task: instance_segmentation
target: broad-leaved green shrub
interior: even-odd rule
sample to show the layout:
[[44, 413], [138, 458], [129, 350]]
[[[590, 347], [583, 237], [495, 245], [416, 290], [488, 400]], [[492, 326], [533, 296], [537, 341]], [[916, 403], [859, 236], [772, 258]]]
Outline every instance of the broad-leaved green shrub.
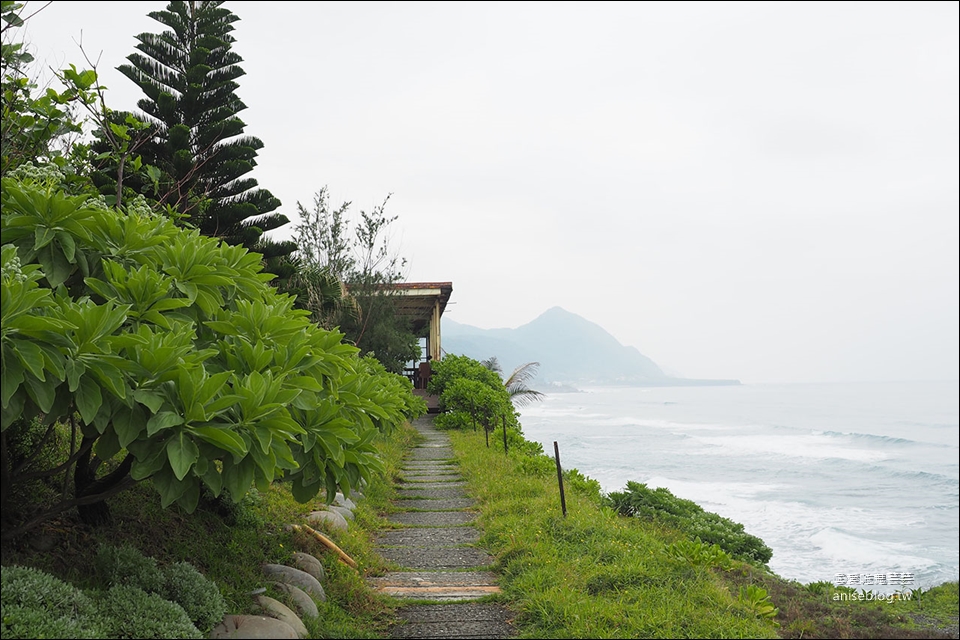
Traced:
[[733, 557], [745, 561], [765, 565], [772, 558], [772, 550], [759, 538], [745, 532], [743, 525], [705, 510], [694, 502], [678, 498], [665, 488], [650, 489], [644, 484], [631, 481], [627, 483], [625, 491], [609, 493], [608, 504], [623, 515], [660, 521], [708, 544], [715, 544]]
[[[197, 506], [202, 486], [215, 496], [227, 491], [238, 502], [252, 485], [264, 490], [275, 478], [290, 480], [295, 498], [305, 502], [321, 492], [348, 491], [381, 467], [372, 440], [377, 431], [390, 429], [425, 408], [422, 400], [414, 399], [410, 383], [344, 342], [342, 333], [321, 329], [293, 305], [293, 299], [266, 285], [273, 276], [262, 272], [262, 256], [176, 226], [169, 218], [145, 211], [118, 211], [87, 195], [70, 196], [57, 185], [2, 178], [2, 344], [4, 371], [1, 399], [3, 432], [18, 420], [41, 419], [45, 425], [78, 415], [83, 447], [91, 448], [97, 460], [120, 458], [130, 471], [110, 481], [150, 481], [166, 506], [175, 502], [190, 513]], [[85, 478], [97, 473], [94, 457], [80, 459]], [[102, 492], [107, 488], [91, 481], [86, 485]], [[76, 486], [77, 497], [85, 497], [86, 486]]]

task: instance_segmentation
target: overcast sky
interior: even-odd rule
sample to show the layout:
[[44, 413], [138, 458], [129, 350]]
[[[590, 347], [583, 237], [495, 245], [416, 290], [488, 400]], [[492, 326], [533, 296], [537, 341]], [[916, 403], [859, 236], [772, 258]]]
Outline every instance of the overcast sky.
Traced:
[[[676, 374], [757, 382], [958, 379], [958, 339], [958, 22], [958, 3], [450, 3], [226, 2], [238, 16], [235, 50], [244, 58], [240, 88], [246, 132], [264, 140], [254, 177], [281, 199], [288, 218], [326, 184], [335, 203], [350, 199], [357, 214], [393, 194], [386, 212], [397, 216], [392, 245], [409, 260], [409, 281], [453, 281], [449, 319], [483, 328], [517, 327], [555, 305], [584, 316]], [[55, 67], [83, 63], [77, 41], [96, 59], [113, 109], [132, 109], [141, 94], [116, 68], [135, 49], [135, 34], [163, 29], [145, 14], [166, 7], [164, 2], [56, 2], [29, 21], [26, 35], [36, 57]]]

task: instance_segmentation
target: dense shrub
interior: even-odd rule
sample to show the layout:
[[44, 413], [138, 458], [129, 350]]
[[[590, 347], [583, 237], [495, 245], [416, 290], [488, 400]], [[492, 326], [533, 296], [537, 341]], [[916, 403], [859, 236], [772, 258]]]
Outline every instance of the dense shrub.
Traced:
[[[151, 481], [165, 506], [175, 502], [191, 513], [197, 506], [202, 488], [216, 495], [226, 492], [237, 501], [254, 485], [262, 489], [278, 477], [291, 480], [295, 498], [305, 502], [321, 491], [348, 491], [381, 467], [371, 441], [378, 430], [387, 430], [426, 408], [421, 399], [414, 399], [410, 382], [343, 342], [341, 333], [321, 329], [293, 307], [293, 299], [267, 286], [261, 256], [178, 227], [171, 220], [129, 204], [125, 213], [105, 206], [97, 197], [68, 195], [55, 177], [41, 180], [2, 178], [2, 266], [4, 379], [0, 427], [5, 432], [19, 421], [68, 422], [75, 416], [84, 453], [76, 463], [75, 499], [128, 486], [134, 481]], [[98, 460], [123, 459], [119, 473], [97, 478]], [[53, 474], [62, 461], [49, 461], [47, 472]]]
[[498, 373], [486, 367], [482, 363], [466, 356], [454, 355], [446, 355], [441, 361], [432, 363], [431, 376], [427, 387], [430, 393], [441, 396], [453, 382], [459, 379], [473, 380], [492, 388], [503, 387], [503, 382]]
[[96, 604], [91, 598], [75, 587], [53, 576], [33, 568], [18, 566], [3, 566], [0, 570], [0, 615], [3, 638], [93, 638], [108, 637], [96, 620]]
[[115, 547], [108, 545], [101, 545], [98, 550], [95, 564], [100, 581], [104, 586], [111, 587], [121, 585], [135, 586], [148, 592], [160, 593], [163, 588], [165, 579], [154, 558], [145, 556], [138, 550], [132, 546], [126, 545]]
[[437, 395], [441, 413], [433, 423], [440, 429], [464, 429], [483, 428], [492, 431], [500, 427], [506, 422], [509, 437], [519, 447], [523, 441], [520, 426], [515, 408], [499, 374], [467, 356], [448, 355], [441, 361], [434, 364], [428, 388], [430, 392]]
[[772, 550], [759, 538], [745, 532], [743, 525], [714, 513], [705, 511], [695, 502], [678, 498], [665, 488], [650, 489], [644, 483], [628, 482], [625, 491], [609, 493], [608, 504], [623, 515], [659, 521], [683, 531], [692, 538], [698, 538], [707, 544], [715, 544], [735, 558], [753, 563], [766, 564], [772, 558]]
[[97, 614], [108, 638], [139, 638], [143, 639], [204, 638], [181, 606], [160, 596], [129, 585], [119, 585], [97, 595]]
[[190, 563], [180, 562], [166, 566], [163, 570], [164, 584], [162, 596], [180, 605], [201, 632], [207, 633], [215, 626], [220, 623], [227, 612], [227, 605], [217, 585], [202, 574]]
[[146, 592], [158, 595], [179, 605], [200, 631], [208, 632], [223, 619], [227, 609], [226, 603], [217, 585], [202, 574], [191, 564], [184, 562], [174, 563], [160, 569], [154, 558], [145, 556], [137, 549], [128, 545], [117, 547], [102, 544], [98, 551], [96, 562], [98, 577], [105, 587], [124, 586], [136, 587]]

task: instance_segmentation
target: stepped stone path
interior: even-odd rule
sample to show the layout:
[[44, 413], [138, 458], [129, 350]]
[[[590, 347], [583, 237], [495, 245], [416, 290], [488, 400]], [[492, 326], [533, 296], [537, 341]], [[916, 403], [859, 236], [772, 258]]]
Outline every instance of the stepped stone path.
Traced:
[[402, 599], [430, 600], [431, 604], [412, 605], [398, 608], [399, 623], [391, 628], [391, 638], [507, 638], [513, 635], [509, 611], [500, 605], [470, 602], [499, 591], [495, 573], [485, 570], [495, 559], [475, 546], [481, 532], [473, 525], [475, 514], [469, 510], [475, 503], [464, 491], [464, 484], [447, 435], [433, 427], [433, 416], [428, 414], [413, 423], [425, 440], [409, 453], [403, 471], [403, 482], [399, 487], [394, 505], [401, 510], [391, 515], [388, 520], [402, 527], [381, 532], [377, 539], [378, 553], [401, 568], [380, 577], [367, 579], [373, 588], [387, 595]]

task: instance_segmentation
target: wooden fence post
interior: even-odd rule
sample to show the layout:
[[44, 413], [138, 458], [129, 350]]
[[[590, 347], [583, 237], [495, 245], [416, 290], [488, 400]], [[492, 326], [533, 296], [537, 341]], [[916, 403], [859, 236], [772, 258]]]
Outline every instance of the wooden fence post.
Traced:
[[505, 414], [502, 418], [503, 437], [503, 441], [505, 453], [506, 456], [508, 452], [507, 433], [507, 428]]
[[562, 511], [564, 517], [566, 517], [567, 512], [566, 508], [561, 465], [560, 461], [559, 450], [557, 441], [554, 441], [555, 458], [556, 464]]

